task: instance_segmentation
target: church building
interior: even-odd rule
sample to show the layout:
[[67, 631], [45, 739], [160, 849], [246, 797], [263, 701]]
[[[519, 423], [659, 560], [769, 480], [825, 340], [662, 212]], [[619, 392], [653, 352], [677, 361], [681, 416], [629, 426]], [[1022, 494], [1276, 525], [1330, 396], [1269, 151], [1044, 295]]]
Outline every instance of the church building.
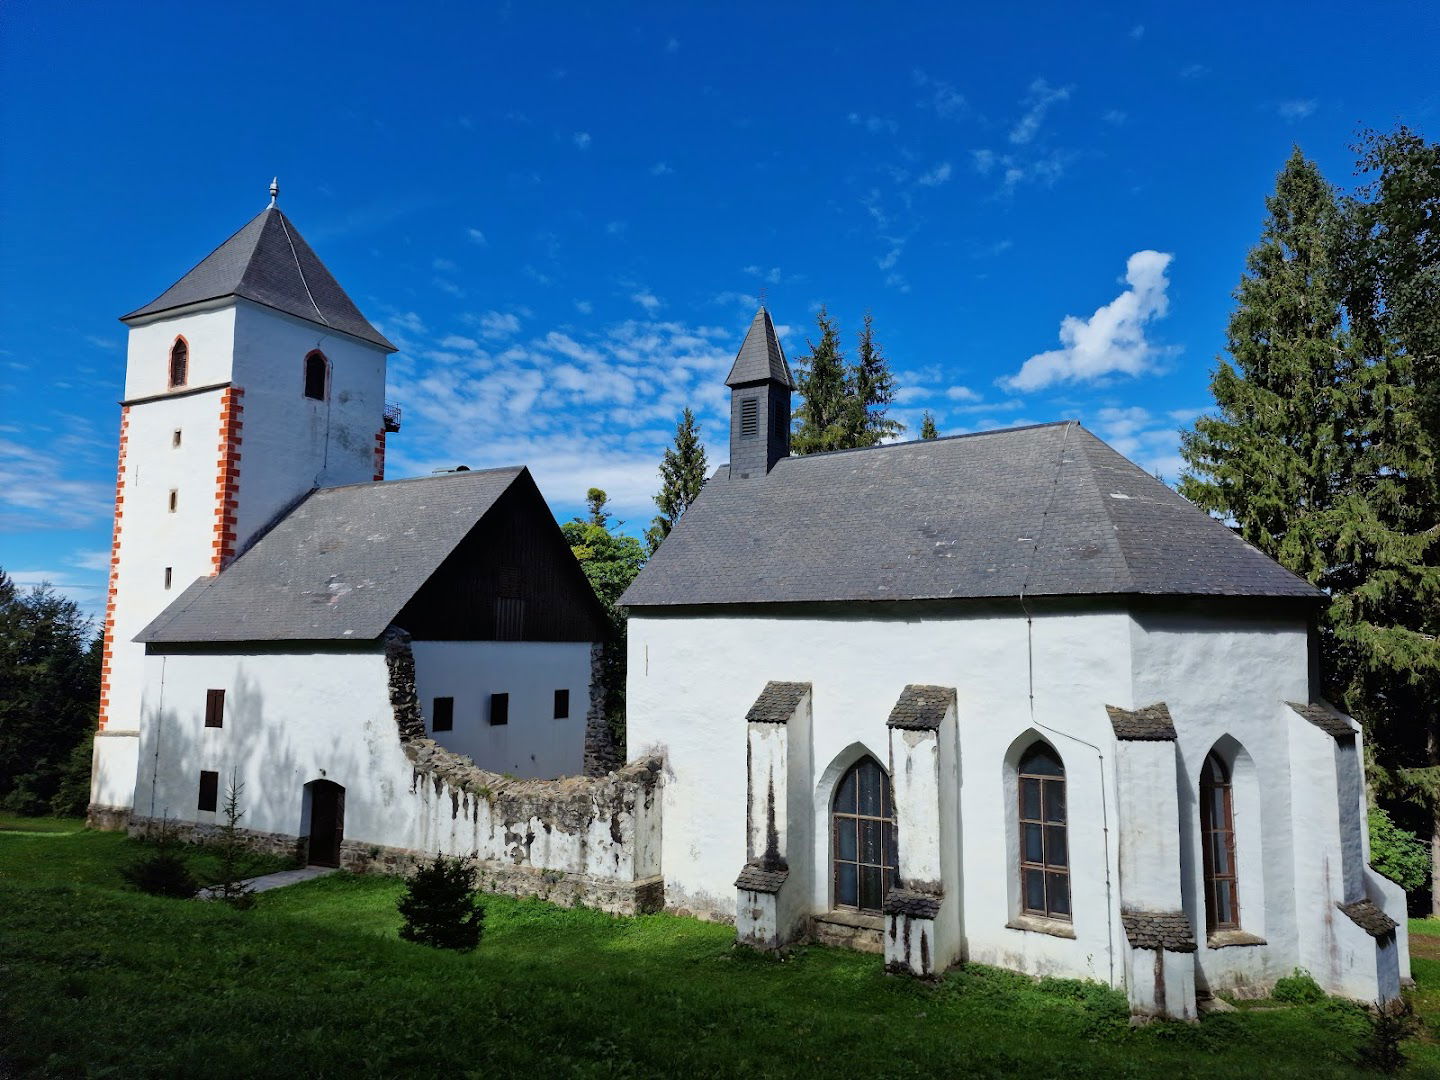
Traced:
[[1073, 421], [798, 457], [789, 456], [791, 373], [767, 311], [756, 315], [732, 369], [729, 456], [621, 600], [629, 612], [628, 736], [630, 749], [664, 759], [662, 860], [666, 906], [735, 922], [738, 941], [769, 950], [810, 939], [882, 952], [887, 967], [929, 977], [962, 960], [1125, 987], [1135, 1012], [1194, 1018], [1198, 1002], [1219, 991], [1259, 994], [1299, 966], [1330, 992], [1368, 1002], [1392, 1000], [1409, 974], [1404, 891], [1369, 867], [1360, 727], [1317, 696], [1315, 626], [1321, 595]]
[[597, 670], [609, 622], [527, 469], [514, 467], [384, 482], [386, 440], [400, 428], [400, 410], [384, 402], [386, 358], [395, 348], [361, 313], [273, 200], [269, 206], [156, 299], [123, 318], [130, 328], [98, 736], [95, 741], [90, 820], [144, 829], [160, 822], [203, 830], [217, 823], [231, 781], [243, 787], [244, 827], [319, 864], [354, 863], [358, 852], [475, 851], [459, 820], [462, 793], [471, 832], [493, 831], [463, 783], [493, 791], [504, 781], [603, 773], [608, 737]]

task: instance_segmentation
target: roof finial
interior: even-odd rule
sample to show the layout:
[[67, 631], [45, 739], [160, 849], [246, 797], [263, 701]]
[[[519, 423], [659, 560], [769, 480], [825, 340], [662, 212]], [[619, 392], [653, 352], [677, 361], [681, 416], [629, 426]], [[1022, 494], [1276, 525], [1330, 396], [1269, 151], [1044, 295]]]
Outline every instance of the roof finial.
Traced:
[[270, 199], [270, 207], [275, 207], [279, 191], [278, 181], [278, 177], [272, 179], [269, 189]]

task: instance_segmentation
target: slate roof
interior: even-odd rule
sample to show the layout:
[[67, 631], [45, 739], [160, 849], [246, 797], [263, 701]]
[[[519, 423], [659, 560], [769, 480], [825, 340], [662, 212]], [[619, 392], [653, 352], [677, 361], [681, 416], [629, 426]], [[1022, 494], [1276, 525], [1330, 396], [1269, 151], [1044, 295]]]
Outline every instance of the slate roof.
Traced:
[[788, 723], [804, 696], [812, 690], [809, 682], [791, 682], [769, 681], [746, 715], [747, 722]]
[[1324, 596], [1071, 420], [1052, 424], [783, 459], [765, 476], [731, 480], [722, 466], [620, 600], [632, 608], [780, 602], [870, 601], [1107, 594], [1281, 597], [1318, 601]]
[[1354, 923], [1373, 937], [1380, 938], [1393, 931], [1398, 927], [1398, 922], [1388, 915], [1370, 900], [1366, 898], [1349, 903], [1337, 903], [1337, 907]]
[[370, 324], [286, 216], [277, 208], [269, 206], [152, 302], [122, 317], [123, 323], [199, 302], [237, 296], [345, 333], [394, 352], [397, 348]]
[[1123, 741], [1176, 741], [1177, 735], [1168, 707], [1163, 701], [1137, 710], [1124, 710], [1110, 705], [1106, 706], [1116, 738]]
[[933, 919], [937, 918], [943, 901], [943, 895], [891, 887], [883, 901], [883, 912], [887, 915], [904, 915], [914, 918]]
[[1132, 948], [1181, 952], [1194, 952], [1197, 948], [1193, 931], [1188, 917], [1184, 911], [1157, 912], [1151, 911], [1122, 910], [1122, 922], [1127, 938]]
[[888, 717], [887, 727], [914, 730], [938, 730], [948, 710], [956, 705], [956, 688], [927, 685], [911, 684], [905, 687]]
[[735, 882], [737, 888], [759, 893], [774, 894], [778, 893], [788, 876], [788, 868], [766, 869], [758, 863], [746, 863]]
[[1323, 731], [1335, 738], [1346, 738], [1356, 734], [1356, 730], [1347, 718], [1323, 704], [1286, 702], [1290, 708]]
[[515, 467], [314, 490], [218, 576], [196, 580], [134, 639], [146, 644], [298, 640], [372, 640], [378, 638], [425, 582], [503, 494], [527, 470]]
[[767, 310], [762, 306], [753, 319], [725, 384], [731, 387], [769, 381], [775, 381], [793, 390], [796, 386], [776, 334], [772, 320]]

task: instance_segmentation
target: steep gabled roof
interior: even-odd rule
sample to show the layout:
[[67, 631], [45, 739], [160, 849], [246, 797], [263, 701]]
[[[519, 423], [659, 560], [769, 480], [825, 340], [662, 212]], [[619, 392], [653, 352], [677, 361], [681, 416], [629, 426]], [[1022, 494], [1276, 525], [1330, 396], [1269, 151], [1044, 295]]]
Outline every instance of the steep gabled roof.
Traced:
[[134, 639], [145, 643], [178, 643], [303, 640], [375, 640], [510, 487], [528, 472], [520, 466], [405, 480], [316, 489], [219, 575], [195, 581]]
[[365, 318], [290, 221], [277, 207], [265, 209], [154, 301], [122, 317], [123, 323], [205, 301], [236, 296], [357, 337], [394, 353], [395, 347]]
[[1321, 594], [1072, 421], [1024, 428], [783, 459], [765, 476], [731, 480], [722, 466], [620, 601], [633, 608], [695, 605], [1116, 594], [1320, 598]]
[[796, 387], [768, 311], [762, 306], [757, 312], [747, 333], [725, 384], [731, 387], [770, 381], [777, 382], [793, 390]]

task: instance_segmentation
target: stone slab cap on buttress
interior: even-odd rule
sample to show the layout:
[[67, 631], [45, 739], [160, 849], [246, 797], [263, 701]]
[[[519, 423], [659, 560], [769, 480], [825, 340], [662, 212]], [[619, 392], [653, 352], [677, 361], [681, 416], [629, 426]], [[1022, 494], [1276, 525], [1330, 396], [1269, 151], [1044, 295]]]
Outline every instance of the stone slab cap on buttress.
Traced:
[[934, 919], [938, 917], [943, 898], [943, 893], [921, 892], [907, 889], [893, 888], [886, 895], [883, 906], [883, 912], [887, 915], [904, 915], [917, 918]]
[[805, 697], [811, 690], [811, 684], [807, 682], [769, 681], [746, 715], [747, 722], [771, 723], [785, 724], [792, 717]]
[[1126, 910], [1121, 913], [1126, 936], [1132, 948], [1178, 952], [1195, 952], [1197, 947], [1193, 931], [1188, 917], [1184, 911], [1171, 911], [1167, 912]]
[[900, 729], [933, 731], [938, 730], [947, 712], [956, 707], [957, 691], [952, 687], [912, 684], [905, 687], [887, 719], [887, 726]]
[[1350, 737], [1356, 734], [1356, 729], [1346, 717], [1325, 705], [1318, 703], [1306, 703], [1286, 702], [1288, 706], [1298, 714], [1328, 734], [1337, 739]]
[[1116, 738], [1123, 741], [1176, 741], [1177, 733], [1167, 706], [1164, 702], [1160, 702], [1137, 710], [1126, 710], [1110, 705], [1106, 706]]
[[1380, 938], [1392, 932], [1398, 927], [1398, 923], [1370, 900], [1366, 898], [1349, 903], [1337, 903], [1337, 907], [1354, 923], [1373, 937]]
[[758, 863], [749, 863], [742, 870], [735, 883], [736, 888], [759, 893], [778, 894], [788, 876], [788, 868], [766, 869]]

